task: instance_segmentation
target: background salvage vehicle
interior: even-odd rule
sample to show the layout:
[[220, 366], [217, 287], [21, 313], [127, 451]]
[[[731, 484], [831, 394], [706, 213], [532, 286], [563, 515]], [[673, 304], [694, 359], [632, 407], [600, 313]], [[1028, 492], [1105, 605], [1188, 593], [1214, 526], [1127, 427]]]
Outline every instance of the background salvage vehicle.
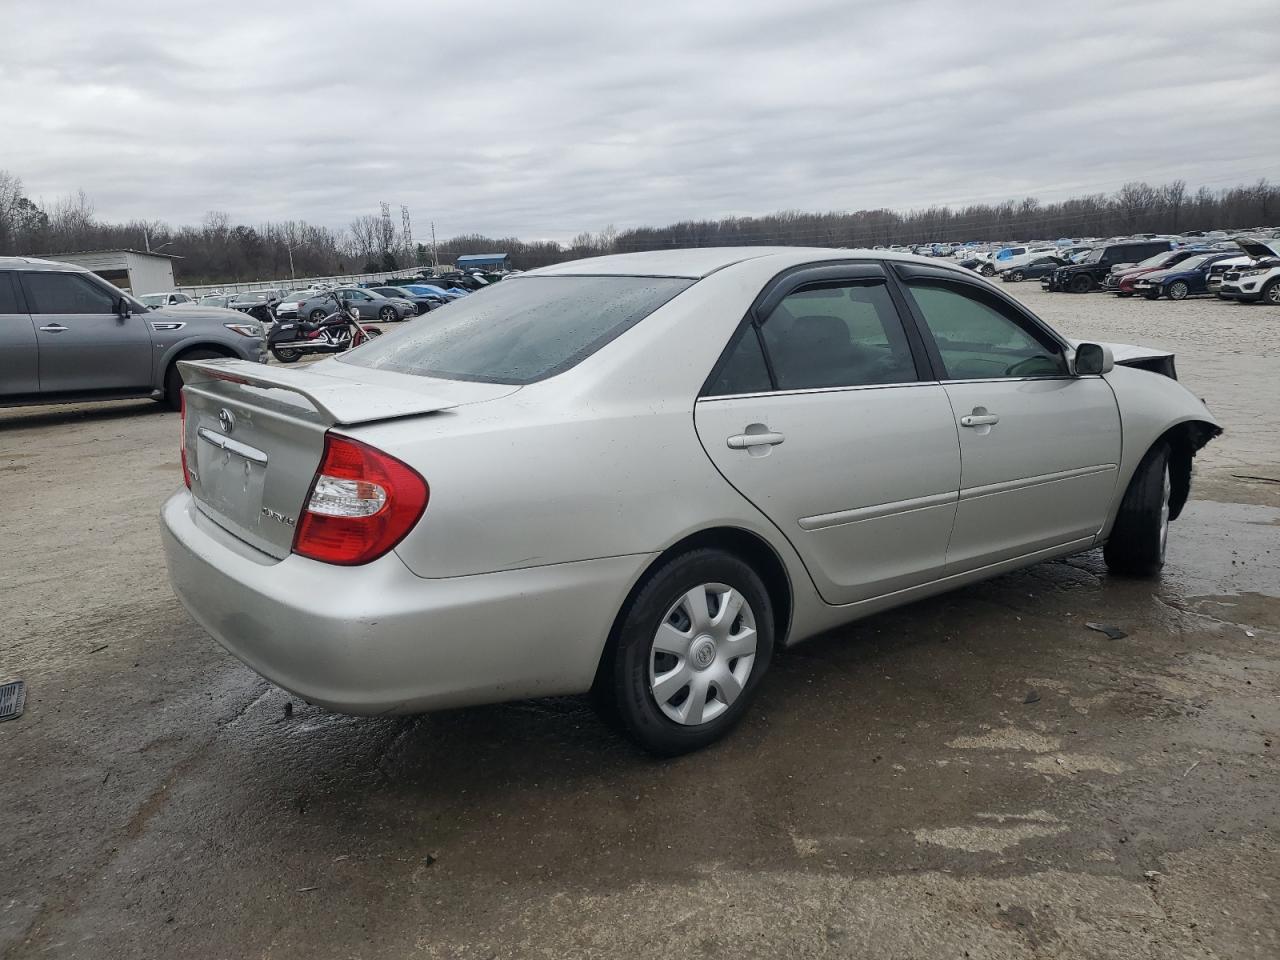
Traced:
[[142, 398], [161, 400], [178, 409], [182, 383], [177, 362], [225, 357], [264, 364], [268, 358], [261, 324], [239, 313], [217, 307], [202, 307], [192, 303], [150, 308], [80, 266], [38, 259], [0, 257], [0, 406]]
[[314, 323], [333, 313], [333, 295], [339, 296], [344, 304], [357, 310], [361, 319], [386, 323], [407, 319], [417, 315], [417, 308], [409, 300], [389, 298], [369, 290], [351, 287], [343, 287], [319, 293], [296, 305], [296, 316]]
[[1066, 291], [1074, 293], [1086, 293], [1100, 288], [1114, 267], [1124, 264], [1134, 265], [1145, 259], [1172, 250], [1172, 243], [1168, 240], [1142, 240], [1138, 241], [1128, 241], [1095, 247], [1082, 261], [1061, 267], [1048, 277], [1041, 285], [1052, 291]]
[[1173, 300], [1183, 300], [1189, 296], [1207, 294], [1209, 290], [1207, 284], [1212, 266], [1218, 262], [1236, 258], [1230, 251], [1197, 255], [1184, 260], [1169, 268], [1144, 274], [1135, 280], [1133, 286], [1134, 291], [1143, 295], [1148, 299], [1155, 300], [1164, 297]]
[[1011, 268], [1000, 273], [1001, 280], [1005, 282], [1019, 282], [1029, 279], [1038, 279], [1049, 276], [1058, 268], [1065, 265], [1068, 261], [1056, 256], [1039, 256], [1025, 265]]
[[1245, 254], [1255, 259], [1252, 264], [1237, 267], [1225, 272], [1216, 293], [1219, 297], [1244, 302], [1264, 302], [1271, 306], [1280, 306], [1280, 240], [1267, 241], [1241, 238], [1236, 241]]
[[441, 306], [445, 302], [443, 297], [424, 293], [419, 293], [405, 287], [389, 286], [368, 288], [385, 297], [408, 301], [414, 305], [418, 314], [426, 313]]
[[1169, 526], [1187, 502], [1194, 454], [1221, 430], [1205, 405], [1177, 382], [1168, 352], [1067, 340], [991, 283], [952, 263], [885, 252], [789, 248], [721, 248], [639, 253], [572, 262], [528, 272], [336, 358], [293, 370], [229, 361], [188, 363], [182, 436], [185, 486], [163, 506], [163, 538], [173, 588], [200, 625], [253, 669], [311, 702], [355, 714], [403, 713], [516, 698], [588, 692], [647, 750], [668, 755], [699, 748], [724, 735], [746, 712], [776, 650], [869, 614], [1038, 562], [1101, 546], [1113, 572], [1153, 576], [1164, 562]]

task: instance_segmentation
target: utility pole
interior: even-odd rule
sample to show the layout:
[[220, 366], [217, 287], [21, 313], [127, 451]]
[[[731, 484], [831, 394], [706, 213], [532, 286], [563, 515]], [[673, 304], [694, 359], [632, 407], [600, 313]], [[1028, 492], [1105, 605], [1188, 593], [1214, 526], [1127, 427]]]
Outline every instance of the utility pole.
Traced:
[[431, 221], [431, 250], [432, 256], [433, 272], [438, 273], [439, 263], [436, 242], [436, 236], [435, 232], [434, 221]]

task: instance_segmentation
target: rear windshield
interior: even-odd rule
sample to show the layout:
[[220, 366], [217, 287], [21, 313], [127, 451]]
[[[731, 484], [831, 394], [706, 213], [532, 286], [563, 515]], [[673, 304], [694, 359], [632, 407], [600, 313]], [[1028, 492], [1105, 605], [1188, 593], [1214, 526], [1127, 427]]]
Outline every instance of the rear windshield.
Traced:
[[549, 377], [573, 367], [695, 282], [685, 278], [614, 276], [528, 276], [488, 287], [408, 325], [387, 333], [340, 359], [364, 367], [439, 378], [525, 385]]

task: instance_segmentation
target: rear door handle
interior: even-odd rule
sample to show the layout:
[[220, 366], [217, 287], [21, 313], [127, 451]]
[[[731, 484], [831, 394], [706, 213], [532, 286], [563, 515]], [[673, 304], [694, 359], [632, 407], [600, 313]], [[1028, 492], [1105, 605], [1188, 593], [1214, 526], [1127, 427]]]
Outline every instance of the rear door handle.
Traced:
[[58, 323], [54, 323], [40, 327], [39, 330], [43, 332], [58, 333], [68, 331], [68, 327]]
[[972, 415], [961, 416], [959, 423], [964, 427], [975, 427], [993, 425], [999, 422], [999, 416], [994, 414]]
[[727, 437], [727, 444], [730, 449], [745, 449], [755, 446], [771, 446], [783, 443], [785, 438], [783, 434], [772, 432], [741, 434]]

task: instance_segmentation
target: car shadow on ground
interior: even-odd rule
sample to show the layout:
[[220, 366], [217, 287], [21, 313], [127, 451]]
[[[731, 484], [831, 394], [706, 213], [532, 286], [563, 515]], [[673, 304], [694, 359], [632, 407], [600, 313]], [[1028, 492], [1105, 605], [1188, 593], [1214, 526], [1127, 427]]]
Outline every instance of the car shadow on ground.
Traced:
[[90, 402], [42, 406], [0, 408], [0, 431], [31, 429], [68, 424], [120, 420], [130, 420], [153, 415], [175, 413], [166, 404], [148, 399], [142, 399], [135, 401], [107, 402]]

